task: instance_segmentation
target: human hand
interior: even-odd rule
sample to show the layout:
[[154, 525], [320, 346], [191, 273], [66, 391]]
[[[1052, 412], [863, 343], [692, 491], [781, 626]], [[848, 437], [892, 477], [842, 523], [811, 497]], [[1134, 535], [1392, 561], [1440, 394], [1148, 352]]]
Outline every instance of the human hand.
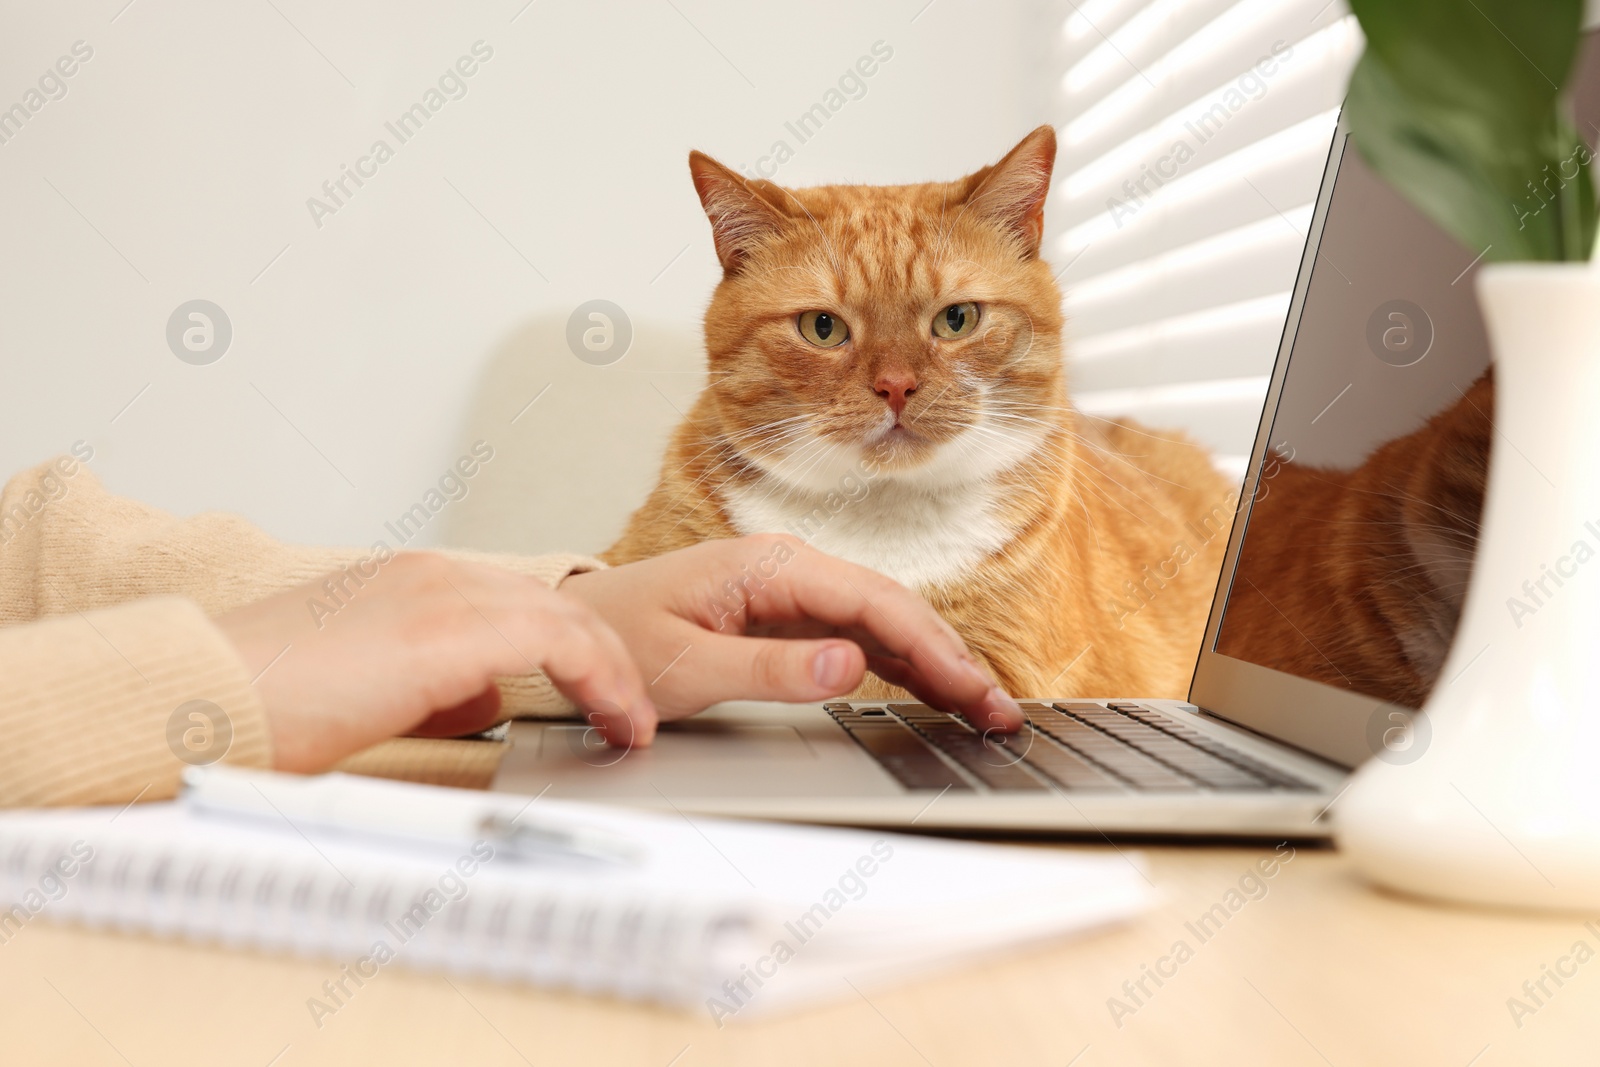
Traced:
[[808, 703], [844, 695], [859, 685], [867, 669], [934, 706], [960, 712], [981, 729], [1016, 730], [1024, 723], [1020, 707], [985, 674], [952, 628], [923, 599], [882, 574], [823, 554], [785, 535], [756, 535], [706, 543], [607, 570], [574, 574], [563, 581], [558, 591], [587, 605], [619, 634], [647, 679], [655, 706], [665, 720], [687, 716], [719, 701], [744, 698]]
[[501, 699], [492, 679], [542, 669], [561, 692], [585, 710], [609, 742], [620, 745], [654, 733], [656, 713], [639, 673], [618, 635], [584, 604], [533, 579], [481, 565], [454, 562], [433, 553], [402, 553], [386, 564], [330, 617], [313, 619], [308, 600], [326, 595], [317, 581], [229, 612], [215, 621], [242, 656], [265, 706], [277, 769], [304, 772], [320, 770], [376, 742], [396, 735], [451, 736], [483, 729], [496, 722]]

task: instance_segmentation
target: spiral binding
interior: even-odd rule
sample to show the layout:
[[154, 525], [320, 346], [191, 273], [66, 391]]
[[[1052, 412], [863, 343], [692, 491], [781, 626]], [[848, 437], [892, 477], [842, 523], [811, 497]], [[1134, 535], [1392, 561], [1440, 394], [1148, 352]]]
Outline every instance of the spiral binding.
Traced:
[[[27, 917], [37, 919], [347, 962], [367, 956], [379, 940], [389, 944], [396, 964], [673, 1004], [696, 1003], [706, 995], [724, 959], [750, 942], [757, 919], [725, 901], [704, 902], [644, 893], [637, 887], [553, 885], [501, 871], [479, 873], [459, 899], [450, 900], [422, 924], [406, 920], [427, 890], [438, 890], [437, 876], [415, 862], [388, 864], [370, 860], [344, 871], [316, 855], [286, 856], [282, 849], [215, 848], [119, 839], [111, 834], [89, 842], [95, 854], [68, 878], [56, 877], [64, 890]], [[8, 827], [0, 831], [0, 902], [21, 901], [82, 838]]]

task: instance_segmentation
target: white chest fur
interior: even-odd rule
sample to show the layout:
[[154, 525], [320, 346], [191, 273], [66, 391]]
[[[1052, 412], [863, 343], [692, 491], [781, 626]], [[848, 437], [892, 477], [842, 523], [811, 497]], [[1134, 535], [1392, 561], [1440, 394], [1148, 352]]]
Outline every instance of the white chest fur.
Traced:
[[782, 483], [770, 475], [746, 487], [724, 487], [720, 493], [730, 519], [741, 533], [791, 533], [819, 550], [884, 573], [912, 589], [924, 589], [957, 581], [969, 574], [976, 565], [1005, 546], [1014, 535], [996, 516], [997, 490], [988, 480], [932, 489], [900, 483], [888, 476], [855, 485], [855, 493], [813, 491]]

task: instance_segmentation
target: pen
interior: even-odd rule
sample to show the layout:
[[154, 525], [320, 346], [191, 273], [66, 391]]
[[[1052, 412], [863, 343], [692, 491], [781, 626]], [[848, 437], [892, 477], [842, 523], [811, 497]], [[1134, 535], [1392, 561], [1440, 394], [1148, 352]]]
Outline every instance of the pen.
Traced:
[[525, 817], [513, 798], [480, 797], [453, 790], [425, 791], [406, 785], [341, 773], [301, 776], [215, 765], [189, 768], [183, 774], [185, 804], [197, 812], [226, 816], [245, 816], [416, 841], [459, 842], [483, 838], [521, 859], [572, 858], [622, 864], [637, 863], [640, 851], [635, 842], [611, 831], [561, 820]]

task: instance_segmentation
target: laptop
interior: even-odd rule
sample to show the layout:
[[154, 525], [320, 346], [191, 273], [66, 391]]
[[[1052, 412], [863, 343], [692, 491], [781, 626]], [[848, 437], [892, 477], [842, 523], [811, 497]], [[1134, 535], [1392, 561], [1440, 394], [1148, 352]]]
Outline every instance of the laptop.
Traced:
[[[1334, 133], [1210, 616], [1186, 700], [1020, 693], [1029, 724], [1016, 736], [982, 735], [961, 719], [910, 701], [806, 705], [729, 703], [661, 728], [651, 749], [610, 750], [583, 723], [517, 722], [495, 789], [637, 805], [677, 812], [952, 832], [1316, 839], [1330, 834], [1328, 811], [1353, 768], [1371, 757], [1406, 763], [1427, 751], [1427, 723], [1416, 714], [1431, 686], [1455, 684], [1437, 676], [1459, 612], [1474, 545], [1470, 536], [1395, 563], [1397, 576], [1435, 570], [1419, 625], [1394, 637], [1411, 674], [1406, 684], [1361, 662], [1370, 637], [1357, 611], [1333, 618], [1324, 603], [1272, 586], [1272, 569], [1257, 562], [1294, 551], [1322, 561], [1392, 553], [1428, 541], [1429, 510], [1413, 508], [1417, 530], [1396, 529], [1394, 511], [1370, 524], [1330, 521], [1310, 537], [1291, 517], [1325, 503], [1291, 499], [1317, 479], [1277, 478], [1283, 464], [1348, 472], [1469, 397], [1491, 362], [1473, 287], [1477, 251], [1458, 245], [1378, 179], [1358, 155], [1342, 116]], [[1590, 32], [1581, 57], [1574, 96], [1580, 131], [1593, 144], [1600, 125], [1600, 48]], [[1383, 481], [1397, 486], [1417, 455], [1401, 447]], [[1475, 529], [1476, 506], [1469, 501], [1463, 525]], [[1283, 624], [1260, 625], [1265, 610]]]

